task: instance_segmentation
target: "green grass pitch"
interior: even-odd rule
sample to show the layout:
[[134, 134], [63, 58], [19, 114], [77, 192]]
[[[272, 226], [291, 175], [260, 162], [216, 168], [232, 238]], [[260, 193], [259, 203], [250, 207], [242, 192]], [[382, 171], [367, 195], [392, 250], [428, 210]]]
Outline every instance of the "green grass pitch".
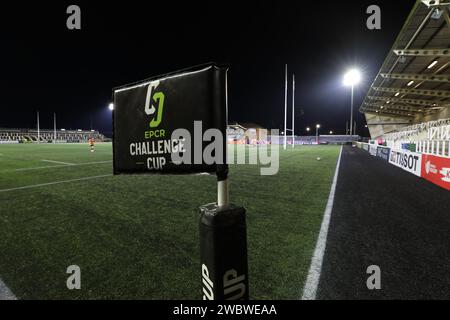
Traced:
[[[112, 176], [112, 144], [97, 144], [95, 153], [90, 153], [88, 145], [26, 145], [0, 145], [0, 276], [19, 299], [201, 299], [201, 270], [199, 262], [198, 206], [216, 201], [216, 180], [214, 176]], [[299, 146], [296, 150], [280, 151], [280, 173], [275, 176], [259, 176], [259, 167], [248, 165], [231, 165], [231, 198], [233, 203], [244, 206], [247, 210], [250, 294], [251, 299], [300, 299], [319, 231], [339, 153], [338, 146]], [[81, 290], [69, 291], [66, 287], [66, 268], [71, 265], [81, 266]], [[11, 190], [36, 185], [37, 187]], [[58, 184], [50, 183], [74, 180]], [[88, 180], [76, 179], [98, 177]]]

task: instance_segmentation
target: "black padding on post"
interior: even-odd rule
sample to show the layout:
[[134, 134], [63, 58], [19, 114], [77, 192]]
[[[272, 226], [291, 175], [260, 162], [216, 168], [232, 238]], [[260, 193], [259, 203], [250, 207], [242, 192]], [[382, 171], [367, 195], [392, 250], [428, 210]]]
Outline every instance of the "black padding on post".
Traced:
[[200, 207], [200, 242], [203, 296], [204, 300], [249, 300], [248, 273], [247, 244], [246, 219], [246, 209], [232, 205], [225, 207], [219, 207], [215, 204], [210, 204]]

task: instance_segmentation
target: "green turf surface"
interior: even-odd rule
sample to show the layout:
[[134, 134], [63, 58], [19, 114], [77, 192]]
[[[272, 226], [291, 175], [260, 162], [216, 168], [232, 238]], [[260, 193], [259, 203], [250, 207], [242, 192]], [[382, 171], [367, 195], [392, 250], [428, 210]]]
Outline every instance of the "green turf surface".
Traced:
[[[112, 174], [112, 149], [110, 144], [97, 145], [95, 153], [90, 153], [87, 145], [0, 145], [0, 276], [19, 299], [201, 299], [201, 290], [199, 256], [198, 207], [216, 200], [216, 179], [210, 176], [111, 176], [26, 189], [7, 191], [1, 190], [82, 178]], [[252, 299], [299, 299], [305, 281], [330, 189], [340, 147], [330, 146], [310, 146], [280, 152], [280, 172], [275, 176], [260, 176], [259, 166], [231, 165], [231, 197], [233, 202], [247, 208], [250, 293]], [[80, 265], [82, 273], [82, 290], [70, 292], [66, 287], [66, 268], [71, 265]], [[75, 165], [70, 166], [42, 160], [67, 162]]]

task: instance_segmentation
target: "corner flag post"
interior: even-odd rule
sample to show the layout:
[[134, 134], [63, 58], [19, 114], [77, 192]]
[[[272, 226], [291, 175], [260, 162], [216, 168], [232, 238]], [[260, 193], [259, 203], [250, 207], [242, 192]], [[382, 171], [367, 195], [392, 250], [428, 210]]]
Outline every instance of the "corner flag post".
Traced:
[[[218, 174], [218, 185], [217, 189], [218, 193], [218, 197], [217, 202], [219, 207], [229, 206], [229, 192], [228, 169], [228, 149], [226, 144], [224, 150], [223, 148], [224, 155], [223, 159], [225, 163], [224, 164], [224, 170], [220, 170], [223, 174]], [[225, 107], [228, 111], [228, 75], [225, 75]], [[228, 115], [226, 115], [226, 122], [228, 122]], [[227, 141], [225, 137], [225, 145]]]
[[[115, 175], [126, 174], [197, 174], [208, 173], [217, 175], [217, 201], [200, 207], [199, 231], [201, 276], [197, 279], [202, 283], [202, 296], [204, 300], [245, 300], [249, 299], [246, 221], [246, 210], [231, 203], [229, 197], [227, 150], [227, 116], [228, 112], [227, 77], [228, 67], [210, 63], [144, 80], [114, 89], [113, 135], [113, 169]], [[142, 151], [141, 146], [151, 143], [171, 142], [187, 136], [195, 136], [199, 134], [203, 137], [203, 128], [213, 129], [221, 133], [220, 140], [215, 141], [210, 145], [216, 147], [215, 152], [216, 161], [207, 161], [203, 156], [208, 145], [203, 142], [199, 151], [194, 143], [185, 143], [183, 151], [163, 150], [158, 152], [157, 158]], [[180, 153], [198, 156], [199, 160], [192, 163], [190, 157], [185, 161], [173, 160], [175, 156], [180, 157]], [[149, 127], [164, 130], [166, 136], [148, 136]]]
[[[248, 264], [246, 218], [246, 209], [230, 203], [227, 155], [227, 149], [225, 145], [225, 165], [219, 165], [217, 173], [218, 185], [218, 196], [217, 203], [209, 204], [200, 207], [200, 245], [202, 273], [203, 300], [249, 300]], [[225, 79], [226, 103], [228, 110], [227, 83]]]
[[202, 282], [203, 300], [249, 300], [249, 294], [246, 219], [246, 210], [242, 207], [235, 206], [229, 202], [228, 193], [228, 179], [222, 180], [222, 182], [219, 177], [218, 192], [218, 203], [214, 203], [206, 205], [200, 207], [200, 260], [202, 271]]

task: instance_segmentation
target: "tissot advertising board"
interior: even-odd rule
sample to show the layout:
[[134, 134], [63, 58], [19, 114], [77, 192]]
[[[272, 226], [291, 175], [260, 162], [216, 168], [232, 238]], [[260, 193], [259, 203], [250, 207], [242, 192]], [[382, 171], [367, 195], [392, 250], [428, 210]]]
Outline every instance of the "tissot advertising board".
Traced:
[[416, 175], [417, 176], [421, 177], [422, 156], [421, 154], [404, 150], [397, 150], [391, 149], [389, 160], [390, 163], [407, 171]]
[[114, 174], [175, 174], [214, 173], [226, 170], [227, 81], [227, 68], [212, 63], [153, 78], [134, 84], [115, 89], [114, 94], [113, 128]]

